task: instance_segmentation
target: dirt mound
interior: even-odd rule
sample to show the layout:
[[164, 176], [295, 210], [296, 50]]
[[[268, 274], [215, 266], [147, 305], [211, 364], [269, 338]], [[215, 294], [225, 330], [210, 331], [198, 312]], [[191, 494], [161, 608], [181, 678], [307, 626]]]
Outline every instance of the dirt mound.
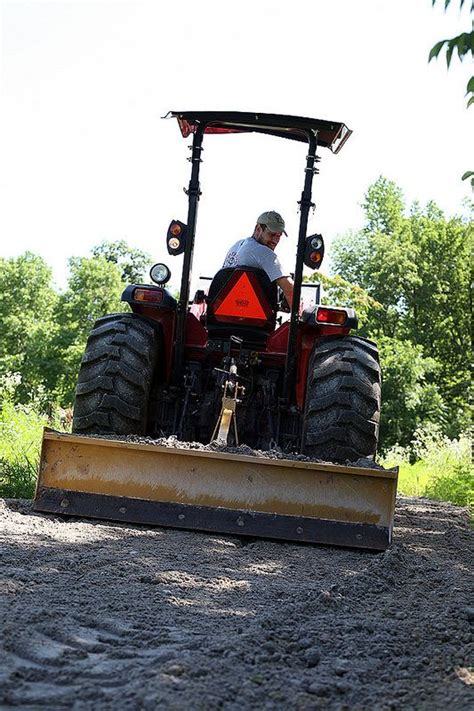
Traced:
[[[315, 462], [329, 464], [335, 464], [313, 457], [287, 452], [276, 446], [272, 449], [266, 450], [254, 449], [245, 444], [237, 446], [230, 446], [219, 440], [215, 440], [208, 444], [192, 441], [182, 441], [173, 435], [156, 439], [135, 435], [115, 435], [111, 437], [108, 435], [86, 434], [82, 436], [104, 439], [110, 439], [135, 443], [157, 445], [175, 449], [196, 450], [206, 452], [228, 453], [233, 454], [251, 456], [268, 459], [283, 459], [296, 461]], [[383, 470], [383, 466], [368, 458], [361, 458], [353, 462], [346, 460], [345, 464], [355, 466]]]
[[2, 591], [0, 707], [19, 706], [25, 709], [194, 709], [378, 709], [466, 709], [474, 707], [472, 660], [474, 613], [472, 563], [472, 535], [465, 511], [447, 504], [404, 498], [398, 500], [394, 545], [381, 555], [366, 552], [107, 523], [32, 514], [30, 502], [0, 501]]

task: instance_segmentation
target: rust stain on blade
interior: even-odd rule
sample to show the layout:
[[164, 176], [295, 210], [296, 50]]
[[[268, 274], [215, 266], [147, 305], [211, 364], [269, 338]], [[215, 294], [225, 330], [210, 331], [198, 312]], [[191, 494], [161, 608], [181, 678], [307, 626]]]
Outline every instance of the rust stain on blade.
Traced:
[[147, 500], [226, 508], [240, 510], [253, 510], [262, 512], [330, 519], [341, 521], [379, 524], [382, 518], [381, 513], [355, 510], [354, 508], [331, 506], [315, 502], [305, 504], [295, 503], [288, 499], [267, 497], [265, 501], [249, 502], [248, 498], [242, 500], [232, 495], [232, 490], [227, 497], [224, 487], [219, 496], [205, 495], [191, 495], [187, 496], [181, 492], [178, 496], [175, 488], [164, 486], [156, 485], [151, 489], [148, 485], [135, 481], [128, 484], [114, 480], [99, 480], [95, 478], [77, 480], [73, 481], [67, 477], [58, 478], [53, 483], [45, 481], [43, 485], [61, 489], [142, 499]]

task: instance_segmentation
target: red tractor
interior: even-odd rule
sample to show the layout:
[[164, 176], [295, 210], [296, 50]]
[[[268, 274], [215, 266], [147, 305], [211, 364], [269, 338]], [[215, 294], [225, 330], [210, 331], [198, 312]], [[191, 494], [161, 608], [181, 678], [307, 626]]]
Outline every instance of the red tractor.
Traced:
[[[74, 410], [73, 431], [79, 434], [130, 435], [157, 437], [174, 435], [180, 440], [208, 443], [218, 434], [229, 444], [244, 444], [266, 450], [279, 446], [281, 450], [333, 462], [352, 461], [375, 456], [379, 428], [381, 375], [375, 343], [349, 334], [358, 324], [353, 309], [317, 304], [300, 311], [303, 265], [318, 269], [323, 257], [324, 245], [321, 235], [306, 235], [313, 177], [317, 171], [317, 147], [328, 148], [337, 154], [351, 134], [344, 124], [302, 117], [234, 112], [170, 112], [177, 119], [183, 136], [192, 136], [191, 177], [187, 192], [189, 200], [187, 222], [172, 220], [166, 239], [170, 255], [184, 254], [180, 293], [177, 301], [165, 287], [171, 272], [165, 264], [156, 264], [150, 272], [154, 283], [127, 286], [121, 299], [128, 303], [132, 312], [104, 316], [96, 322], [89, 337], [79, 373]], [[281, 323], [282, 300], [275, 283], [271, 282], [264, 271], [247, 267], [221, 269], [212, 280], [206, 300], [206, 312], [198, 318], [189, 309], [191, 269], [200, 189], [199, 174], [204, 134], [222, 134], [256, 132], [307, 143], [304, 185], [300, 202], [300, 223], [294, 275], [294, 298], [288, 321]]]

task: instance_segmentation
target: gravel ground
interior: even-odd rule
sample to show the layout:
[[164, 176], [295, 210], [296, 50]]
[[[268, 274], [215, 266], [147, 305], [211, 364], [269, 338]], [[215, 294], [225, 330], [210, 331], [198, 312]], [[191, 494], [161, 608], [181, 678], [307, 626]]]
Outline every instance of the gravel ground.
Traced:
[[472, 564], [472, 533], [464, 509], [422, 499], [398, 499], [394, 545], [383, 553], [295, 544], [65, 518], [31, 513], [31, 502], [0, 499], [0, 529], [2, 570], [0, 708], [98, 710], [147, 709], [353, 709], [427, 709], [474, 709], [474, 674], [472, 668], [474, 610]]

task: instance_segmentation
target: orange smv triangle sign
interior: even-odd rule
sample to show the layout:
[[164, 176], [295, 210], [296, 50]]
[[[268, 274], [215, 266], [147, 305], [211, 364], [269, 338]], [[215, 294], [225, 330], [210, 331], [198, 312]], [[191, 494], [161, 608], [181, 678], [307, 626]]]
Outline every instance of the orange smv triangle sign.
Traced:
[[252, 319], [266, 320], [267, 316], [261, 305], [247, 274], [244, 271], [228, 294], [214, 312], [216, 316], [228, 316]]

